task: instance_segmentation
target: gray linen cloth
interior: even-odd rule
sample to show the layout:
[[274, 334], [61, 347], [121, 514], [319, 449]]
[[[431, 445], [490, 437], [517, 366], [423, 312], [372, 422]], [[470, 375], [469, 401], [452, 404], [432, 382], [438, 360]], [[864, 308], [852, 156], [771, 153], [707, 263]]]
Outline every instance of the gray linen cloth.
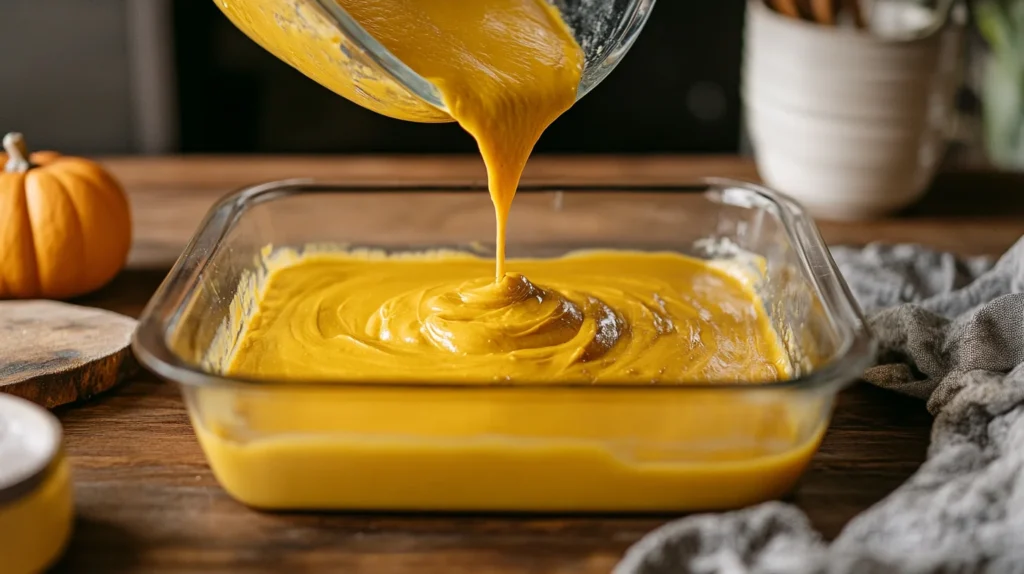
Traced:
[[850, 522], [831, 544], [824, 542], [798, 508], [775, 501], [735, 512], [689, 516], [656, 530], [634, 545], [615, 569], [615, 574], [748, 573], [985, 573], [1024, 572], [1024, 262], [1024, 238], [995, 263], [985, 259], [960, 259], [912, 245], [872, 246], [862, 249], [835, 248], [832, 253], [882, 345], [878, 365], [865, 372], [864, 379], [877, 385], [927, 400], [928, 408], [935, 418], [927, 461], [904, 485]]

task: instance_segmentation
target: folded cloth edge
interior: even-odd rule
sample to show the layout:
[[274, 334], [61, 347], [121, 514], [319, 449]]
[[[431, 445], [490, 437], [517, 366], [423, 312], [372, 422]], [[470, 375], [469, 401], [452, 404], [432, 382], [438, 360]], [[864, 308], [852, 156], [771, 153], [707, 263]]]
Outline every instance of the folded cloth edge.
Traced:
[[615, 569], [615, 574], [660, 574], [692, 572], [766, 573], [941, 572], [1024, 572], [1024, 482], [1024, 239], [995, 262], [987, 258], [960, 258], [916, 245], [869, 245], [863, 248], [834, 247], [832, 254], [880, 341], [879, 364], [865, 372], [865, 380], [882, 387], [928, 400], [929, 410], [936, 415], [927, 462], [898, 489], [851, 521], [830, 545], [824, 542], [801, 511], [787, 503], [771, 502], [732, 512], [689, 516], [656, 529], [631, 547]]

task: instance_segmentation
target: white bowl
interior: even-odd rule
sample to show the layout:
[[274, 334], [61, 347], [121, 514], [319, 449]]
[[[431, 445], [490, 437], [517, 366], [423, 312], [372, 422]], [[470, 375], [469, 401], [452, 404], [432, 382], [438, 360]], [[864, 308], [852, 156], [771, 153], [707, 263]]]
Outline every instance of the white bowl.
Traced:
[[859, 220], [877, 218], [911, 205], [923, 195], [928, 182], [920, 172], [895, 169], [873, 170], [855, 164], [841, 165], [809, 164], [770, 147], [757, 156], [758, 169], [765, 183], [783, 190], [803, 205], [816, 217], [837, 220]]
[[[947, 26], [934, 35], [912, 40], [893, 40], [853, 30], [822, 26], [782, 16], [765, 7], [760, 0], [749, 0], [741, 82], [746, 120], [758, 168], [765, 182], [793, 196], [817, 216], [841, 219], [860, 219], [880, 216], [911, 204], [923, 194], [934, 175], [945, 149], [958, 71], [956, 52], [962, 32], [961, 25]], [[907, 11], [905, 20], [922, 23], [928, 10], [904, 3], [896, 8]]]
[[929, 100], [933, 95], [944, 91], [943, 85], [955, 85], [955, 78], [950, 74], [932, 77], [912, 75], [899, 79], [856, 79], [832, 73], [819, 73], [800, 66], [779, 64], [748, 56], [741, 73], [741, 87], [746, 96], [764, 98], [790, 108], [816, 113], [848, 117], [896, 119], [909, 115], [924, 115], [927, 109], [921, 103]]
[[903, 208], [920, 198], [935, 173], [945, 147], [943, 131], [923, 129], [908, 122], [895, 124], [879, 120], [862, 121], [797, 113], [768, 105], [747, 105], [747, 123], [751, 139], [756, 151], [755, 158], [761, 177], [770, 185], [784, 191], [802, 203], [815, 215], [835, 219], [856, 219], [876, 217]]
[[852, 119], [796, 112], [768, 104], [750, 102], [746, 107], [746, 118], [749, 131], [755, 143], [775, 146], [808, 162], [841, 163], [855, 160], [858, 164], [878, 169], [890, 164], [910, 165], [918, 160], [923, 148], [938, 148], [944, 145], [945, 131], [928, 127], [923, 117], [914, 122], [909, 117], [896, 121]]

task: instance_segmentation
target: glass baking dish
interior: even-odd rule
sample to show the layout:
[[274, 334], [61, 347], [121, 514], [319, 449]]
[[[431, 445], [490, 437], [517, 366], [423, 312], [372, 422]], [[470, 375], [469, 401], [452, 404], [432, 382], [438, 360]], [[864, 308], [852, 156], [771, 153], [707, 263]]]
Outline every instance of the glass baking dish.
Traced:
[[[761, 186], [712, 178], [689, 187], [601, 188], [522, 188], [515, 199], [508, 230], [508, 256], [555, 257], [580, 248], [670, 250], [746, 269], [795, 370], [792, 380], [760, 384], [646, 385], [463, 385], [441, 380], [426, 384], [247, 380], [224, 375], [213, 357], [234, 345], [238, 314], [249, 313], [257, 302], [246, 297], [266, 274], [264, 255], [271, 249], [373, 248], [396, 252], [443, 248], [493, 254], [493, 209], [484, 189], [472, 187], [358, 187], [294, 180], [264, 184], [234, 193], [215, 205], [143, 313], [132, 347], [144, 366], [180, 386], [195, 430], [217, 480], [233, 497], [250, 506], [266, 509], [496, 511], [689, 511], [733, 508], [783, 496], [793, 489], [829, 423], [835, 393], [859, 376], [874, 358], [875, 342], [811, 219], [794, 201]], [[269, 411], [292, 414], [267, 418]]]

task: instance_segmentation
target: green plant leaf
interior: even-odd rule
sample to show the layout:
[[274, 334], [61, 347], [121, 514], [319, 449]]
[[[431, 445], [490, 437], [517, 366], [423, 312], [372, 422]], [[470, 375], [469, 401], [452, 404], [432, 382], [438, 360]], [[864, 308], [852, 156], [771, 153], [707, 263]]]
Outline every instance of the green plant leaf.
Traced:
[[1008, 16], [1000, 2], [993, 0], [982, 0], [974, 4], [975, 19], [979, 30], [993, 51], [1000, 52], [1012, 49], [1012, 32]]

